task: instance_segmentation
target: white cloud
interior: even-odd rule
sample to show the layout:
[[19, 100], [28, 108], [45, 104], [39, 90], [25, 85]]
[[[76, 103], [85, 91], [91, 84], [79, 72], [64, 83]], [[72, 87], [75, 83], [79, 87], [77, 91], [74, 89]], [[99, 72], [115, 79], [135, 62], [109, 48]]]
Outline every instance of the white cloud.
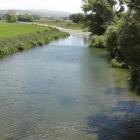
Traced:
[[77, 12], [81, 11], [81, 6], [82, 2], [81, 1], [83, 0], [0, 0], [0, 9], [43, 9], [58, 10], [72, 12]]

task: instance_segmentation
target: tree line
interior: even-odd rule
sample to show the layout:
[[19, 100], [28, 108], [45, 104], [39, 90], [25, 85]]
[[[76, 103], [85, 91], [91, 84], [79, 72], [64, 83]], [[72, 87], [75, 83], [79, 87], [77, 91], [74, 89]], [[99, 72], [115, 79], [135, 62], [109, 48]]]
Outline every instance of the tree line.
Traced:
[[5, 15], [1, 17], [1, 20], [4, 20], [11, 23], [19, 21], [20, 22], [32, 22], [40, 19], [40, 17], [36, 15], [26, 14], [21, 14], [17, 15], [15, 11], [11, 10], [9, 10]]
[[84, 24], [89, 28], [89, 30], [92, 34], [91, 45], [89, 46], [94, 47], [107, 48], [107, 49], [110, 53], [111, 58], [112, 60], [112, 64], [115, 66], [128, 68], [130, 72], [130, 76], [129, 80], [132, 88], [140, 93], [140, 0], [83, 0], [83, 4], [82, 7], [85, 14]]

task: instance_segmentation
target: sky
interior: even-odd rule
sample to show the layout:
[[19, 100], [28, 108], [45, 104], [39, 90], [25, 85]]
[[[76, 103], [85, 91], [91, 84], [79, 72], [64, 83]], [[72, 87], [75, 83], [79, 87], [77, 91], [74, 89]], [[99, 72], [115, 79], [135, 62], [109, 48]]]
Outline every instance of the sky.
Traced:
[[21, 9], [25, 10], [30, 9], [39, 9], [56, 10], [70, 12], [80, 12], [81, 10], [82, 0], [0, 0], [0, 9]]

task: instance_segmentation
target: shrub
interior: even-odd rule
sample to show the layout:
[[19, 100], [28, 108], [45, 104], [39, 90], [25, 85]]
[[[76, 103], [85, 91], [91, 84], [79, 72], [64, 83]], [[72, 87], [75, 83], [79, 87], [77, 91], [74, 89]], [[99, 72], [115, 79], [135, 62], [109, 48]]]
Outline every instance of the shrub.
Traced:
[[24, 49], [24, 44], [23, 43], [19, 43], [18, 47], [17, 45], [17, 50], [19, 51], [23, 51]]
[[90, 43], [90, 47], [100, 48], [104, 48], [105, 46], [104, 36], [103, 35], [101, 36], [93, 36], [93, 38], [92, 38]]
[[[121, 52], [123, 55], [123, 57], [122, 57], [124, 61], [125, 62], [131, 67], [130, 72], [130, 82], [133, 89], [137, 91], [137, 93], [140, 93], [140, 27], [139, 20], [135, 17], [136, 12], [135, 14], [125, 19], [121, 25], [119, 29], [118, 37], [118, 41], [121, 51]], [[139, 18], [139, 15], [138, 16]]]
[[115, 58], [111, 60], [111, 63], [112, 67], [120, 68], [124, 68], [128, 69], [129, 68], [127, 64], [123, 62], [120, 62]]
[[105, 34], [105, 45], [110, 53], [111, 57], [111, 58], [115, 58], [117, 56], [118, 48], [118, 37], [117, 39], [118, 30], [116, 26], [110, 26], [107, 30]]
[[129, 23], [126, 21], [125, 20], [125, 24], [122, 25], [119, 33], [119, 40], [118, 38], [119, 44], [120, 46], [124, 56], [124, 60], [130, 65], [135, 66], [140, 66], [140, 24], [135, 21], [131, 21], [131, 23]]
[[38, 46], [42, 46], [44, 44], [48, 43], [53, 40], [66, 37], [70, 35], [67, 33], [65, 33], [53, 28], [48, 28], [48, 30], [37, 32], [34, 33], [21, 35], [13, 37], [0, 39], [0, 56], [3, 56], [9, 54], [14, 53], [18, 51], [24, 51], [22, 50], [26, 49]]
[[44, 40], [40, 40], [36, 43], [40, 46], [44, 44], [45, 44]]
[[5, 13], [5, 18], [7, 22], [14, 23], [12, 22], [17, 22], [18, 20], [17, 16], [13, 14], [7, 13], [6, 15]]
[[32, 47], [36, 47], [37, 45], [37, 41], [32, 41], [30, 42], [32, 46]]
[[37, 18], [35, 16], [28, 14], [25, 14], [21, 15], [16, 16], [18, 17], [18, 21], [25, 22], [32, 22]]
[[137, 93], [140, 93], [140, 67], [131, 67], [130, 72], [130, 83], [132, 90], [136, 90]]

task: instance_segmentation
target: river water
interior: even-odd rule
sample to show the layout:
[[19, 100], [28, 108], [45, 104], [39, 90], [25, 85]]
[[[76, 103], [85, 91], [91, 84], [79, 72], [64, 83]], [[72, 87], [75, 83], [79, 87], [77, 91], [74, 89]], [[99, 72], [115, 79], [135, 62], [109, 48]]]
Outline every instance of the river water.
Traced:
[[140, 134], [140, 98], [130, 91], [127, 81], [128, 73], [124, 70], [112, 68], [107, 59], [107, 53], [105, 50], [93, 49], [88, 48], [88, 36], [72, 34], [70, 37], [56, 41], [38, 48], [31, 49], [27, 51], [17, 53], [13, 55], [4, 58], [0, 60], [0, 140], [139, 140]]

